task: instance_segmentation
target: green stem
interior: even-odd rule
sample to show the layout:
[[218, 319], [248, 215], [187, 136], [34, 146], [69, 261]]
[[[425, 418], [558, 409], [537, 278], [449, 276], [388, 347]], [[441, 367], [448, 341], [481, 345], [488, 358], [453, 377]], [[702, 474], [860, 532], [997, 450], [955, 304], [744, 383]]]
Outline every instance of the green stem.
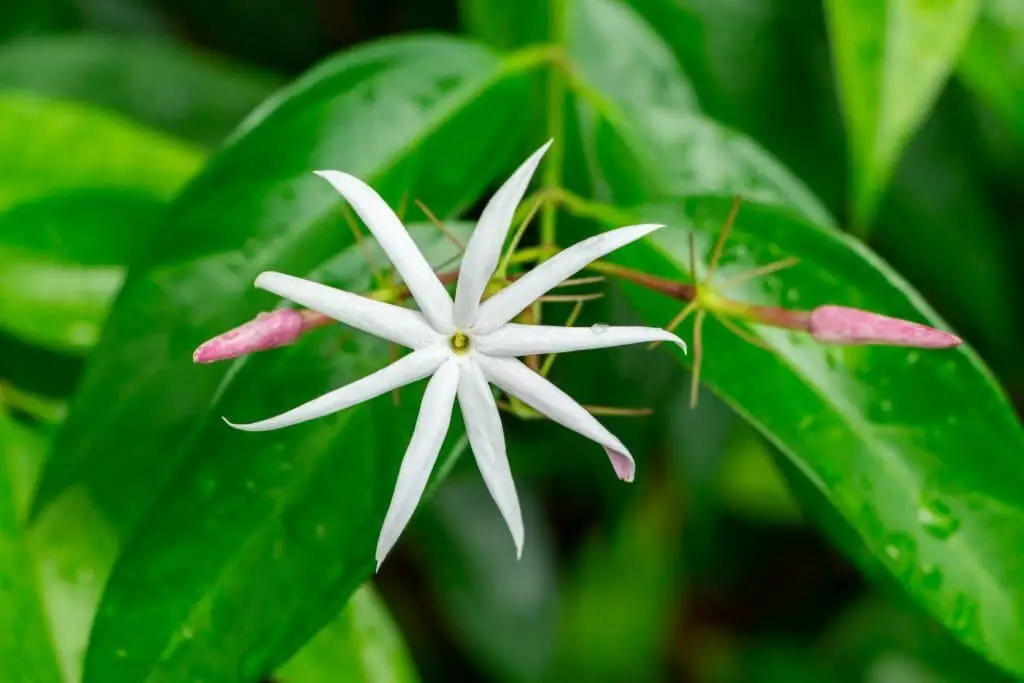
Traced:
[[62, 421], [66, 413], [66, 405], [62, 402], [41, 397], [24, 391], [6, 381], [0, 380], [0, 409], [7, 408], [29, 415], [44, 422], [55, 424]]
[[[562, 136], [564, 129], [566, 88], [564, 70], [556, 64], [548, 72], [548, 87], [547, 132], [549, 138], [556, 139]], [[552, 148], [546, 161], [543, 179], [543, 187], [548, 190], [556, 190], [561, 187], [564, 161], [564, 141], [559, 140]], [[566, 23], [568, 6], [566, 0], [549, 0], [549, 16], [552, 41], [559, 47], [564, 46], [566, 38]], [[545, 204], [542, 210], [540, 229], [540, 244], [548, 246], [556, 245], [556, 224], [557, 218], [556, 207], [551, 204]]]

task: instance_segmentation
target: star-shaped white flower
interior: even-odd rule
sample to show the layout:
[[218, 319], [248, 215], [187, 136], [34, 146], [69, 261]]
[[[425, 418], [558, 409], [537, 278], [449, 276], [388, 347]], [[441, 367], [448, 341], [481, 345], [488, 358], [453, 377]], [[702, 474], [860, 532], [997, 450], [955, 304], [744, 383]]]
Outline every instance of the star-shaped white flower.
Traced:
[[527, 159], [488, 202], [464, 251], [454, 302], [393, 211], [375, 191], [354, 176], [336, 171], [318, 171], [353, 207], [386, 253], [418, 305], [419, 312], [277, 272], [261, 273], [255, 285], [346, 324], [413, 350], [409, 354], [378, 371], [277, 416], [255, 423], [230, 426], [247, 431], [274, 430], [334, 413], [430, 376], [375, 551], [378, 568], [407, 524], [419, 502], [446, 435], [457, 396], [473, 453], [487, 487], [512, 533], [518, 557], [522, 551], [524, 532], [519, 502], [508, 463], [501, 420], [489, 382], [554, 421], [604, 446], [619, 479], [632, 481], [635, 463], [627, 448], [575, 400], [515, 357], [664, 341], [686, 346], [676, 335], [657, 328], [600, 326], [585, 328], [517, 324], [510, 321], [534, 301], [595, 260], [658, 229], [660, 225], [634, 225], [593, 236], [552, 257], [482, 303], [483, 293], [497, 266], [512, 218], [550, 141]]

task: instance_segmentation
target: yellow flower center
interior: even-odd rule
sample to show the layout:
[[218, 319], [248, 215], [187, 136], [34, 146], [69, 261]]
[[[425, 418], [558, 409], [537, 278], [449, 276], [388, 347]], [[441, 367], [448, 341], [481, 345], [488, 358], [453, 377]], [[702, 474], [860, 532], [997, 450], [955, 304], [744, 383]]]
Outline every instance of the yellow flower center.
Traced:
[[470, 340], [467, 335], [460, 331], [456, 331], [450, 339], [450, 345], [453, 351], [457, 353], [464, 353], [468, 351], [470, 346]]

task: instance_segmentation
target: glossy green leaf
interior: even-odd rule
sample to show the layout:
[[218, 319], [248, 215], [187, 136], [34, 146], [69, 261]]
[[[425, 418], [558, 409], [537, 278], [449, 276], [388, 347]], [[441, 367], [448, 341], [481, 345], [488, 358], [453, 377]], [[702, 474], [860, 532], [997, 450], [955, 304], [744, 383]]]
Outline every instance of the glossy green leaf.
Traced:
[[[750, 329], [769, 349], [745, 343], [710, 318], [705, 326], [703, 380], [769, 438], [854, 529], [870, 552], [912, 596], [960, 639], [1010, 671], [1024, 672], [1024, 660], [1015, 644], [1024, 618], [1024, 580], [1014, 551], [1024, 540], [1020, 455], [1024, 450], [1024, 433], [1000, 387], [970, 348], [930, 351], [877, 347], [828, 347], [815, 344], [805, 335], [760, 326]], [[721, 278], [791, 255], [802, 260], [796, 268], [720, 292], [741, 300], [800, 309], [831, 302], [940, 325], [927, 305], [900, 277], [858, 243], [761, 205], [745, 204], [722, 260]], [[698, 264], [705, 264], [730, 203], [724, 199], [701, 199], [647, 210], [643, 217], [667, 223], [646, 249], [623, 252], [636, 267], [675, 278], [687, 278], [687, 230], [696, 231]], [[678, 302], [630, 288], [627, 292], [647, 324], [663, 325], [679, 308]], [[984, 459], [978, 457], [978, 444], [986, 444]]]
[[1024, 6], [1014, 0], [984, 0], [975, 28], [964, 51], [959, 70], [960, 77], [1024, 140]]
[[[272, 269], [311, 277], [359, 291], [370, 289], [369, 264], [345, 223], [340, 198], [311, 170], [338, 167], [365, 178], [397, 206], [403, 197], [421, 199], [442, 217], [473, 203], [487, 185], [518, 162], [509, 153], [520, 142], [515, 117], [520, 82], [511, 72], [520, 66], [458, 39], [389, 40], [325, 62], [255, 113], [173, 205], [168, 222], [127, 278], [42, 479], [41, 502], [76, 481], [87, 486], [98, 505], [123, 529], [135, 528], [139, 515], [166, 482], [162, 496], [138, 528], [114, 572], [91, 639], [85, 680], [177, 681], [183, 673], [210, 681], [246, 680], [275, 668], [340, 610], [351, 591], [373, 571], [372, 550], [416, 409], [416, 390], [401, 391], [403, 410], [395, 412], [388, 399], [301, 427], [263, 435], [235, 432], [220, 423], [219, 414], [243, 421], [280, 411], [385, 364], [388, 356], [381, 345], [336, 329], [321, 330], [292, 347], [232, 364], [193, 367], [190, 356], [198, 343], [246, 320], [278, 300], [250, 285], [257, 272]], [[455, 250], [435, 228], [418, 230], [439, 265]]]
[[32, 92], [57, 98], [81, 102], [108, 109], [183, 138], [211, 145], [220, 142], [250, 111], [279, 85], [277, 79], [238, 67], [217, 57], [188, 50], [175, 44], [131, 37], [83, 34], [25, 39], [0, 48], [0, 88]]
[[[397, 408], [389, 395], [291, 430], [259, 434], [240, 433], [222, 424], [217, 415], [247, 421], [285, 410], [373, 371], [389, 362], [386, 346], [371, 337], [333, 327], [308, 336], [292, 346], [248, 359], [234, 370], [231, 382], [219, 397], [204, 405], [182, 454], [187, 459], [141, 523], [116, 566], [90, 641], [85, 680], [108, 680], [112, 676], [157, 682], [196, 676], [209, 681], [247, 681], [281, 663], [339, 611], [350, 594], [373, 570], [373, 550], [419, 404], [422, 384], [401, 390]], [[366, 291], [373, 285], [364, 249], [351, 245], [309, 275], [316, 280], [354, 291]], [[115, 520], [127, 505], [144, 505], [145, 490], [119, 496], [92, 473], [87, 476], [100, 506], [114, 505]], [[454, 256], [454, 246], [431, 225], [413, 229], [432, 263], [442, 263]], [[448, 435], [447, 457], [455, 457], [463, 445], [457, 427]], [[375, 249], [373, 259], [382, 264], [384, 256]], [[213, 368], [195, 367], [191, 377]]]
[[195, 173], [203, 156], [194, 148], [141, 127], [119, 116], [86, 106], [17, 93], [0, 93], [0, 211], [18, 202], [68, 190], [114, 188], [148, 193], [156, 197], [169, 198]]
[[0, 680], [30, 683], [57, 683], [61, 680], [39, 589], [35, 565], [27, 545], [22, 522], [24, 509], [25, 491], [19, 488], [28, 483], [15, 475], [24, 465], [25, 450], [31, 447], [23, 433], [0, 411], [0, 628], [5, 635], [0, 643]]
[[825, 5], [837, 83], [845, 119], [852, 174], [852, 219], [858, 230], [866, 230], [872, 221], [878, 204], [907, 142], [928, 114], [957, 62], [975, 21], [982, 0], [826, 0]]
[[419, 680], [415, 667], [401, 636], [383, 601], [371, 585], [366, 584], [355, 591], [342, 614], [321, 631], [290, 660], [276, 672], [275, 679], [283, 683], [320, 683], [341, 678], [347, 683], [414, 683]]
[[0, 216], [0, 328], [27, 341], [60, 351], [82, 352], [95, 345], [107, 311], [123, 280], [124, 268], [135, 256], [164, 207], [164, 203], [147, 195], [130, 192], [94, 191], [58, 195], [18, 204]]
[[[570, 6], [568, 50], [580, 74], [575, 86], [585, 156], [596, 195], [618, 203], [633, 203], [672, 196], [706, 193], [730, 193], [787, 205], [819, 224], [829, 225], [833, 222], [825, 208], [799, 180], [749, 138], [722, 126], [699, 113], [692, 88], [670, 50], [659, 37], [632, 9], [616, 0], [575, 0]], [[621, 26], [629, 28], [624, 34], [614, 32]]]

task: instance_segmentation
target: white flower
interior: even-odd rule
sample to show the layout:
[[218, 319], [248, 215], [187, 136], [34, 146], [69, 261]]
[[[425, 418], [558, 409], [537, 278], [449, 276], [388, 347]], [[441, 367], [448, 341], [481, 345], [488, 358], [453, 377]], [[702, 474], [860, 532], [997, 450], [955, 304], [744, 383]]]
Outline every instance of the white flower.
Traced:
[[419, 312], [277, 272], [261, 273], [255, 285], [358, 329], [412, 349], [409, 354], [378, 371], [277, 416], [259, 422], [230, 426], [247, 431], [274, 430], [334, 413], [430, 376], [375, 553], [378, 568], [407, 524], [420, 499], [447, 432], [456, 396], [460, 403], [471, 448], [488, 489], [510, 529], [519, 557], [522, 550], [524, 532], [519, 503], [508, 463], [501, 419], [488, 381], [549, 418], [604, 446], [619, 479], [632, 481], [635, 462], [626, 447], [577, 402], [515, 357], [658, 341], [684, 342], [665, 330], [642, 327], [610, 327], [578, 328], [517, 324], [510, 321], [541, 296], [595, 260], [662, 227], [658, 225], [634, 225], [593, 236], [552, 257], [482, 303], [482, 295], [497, 266], [511, 221], [549, 141], [521, 165], [488, 202], [466, 247], [461, 264], [454, 302], [393, 211], [375, 191], [353, 176], [337, 171], [317, 171], [352, 205], [390, 259], [418, 305]]

